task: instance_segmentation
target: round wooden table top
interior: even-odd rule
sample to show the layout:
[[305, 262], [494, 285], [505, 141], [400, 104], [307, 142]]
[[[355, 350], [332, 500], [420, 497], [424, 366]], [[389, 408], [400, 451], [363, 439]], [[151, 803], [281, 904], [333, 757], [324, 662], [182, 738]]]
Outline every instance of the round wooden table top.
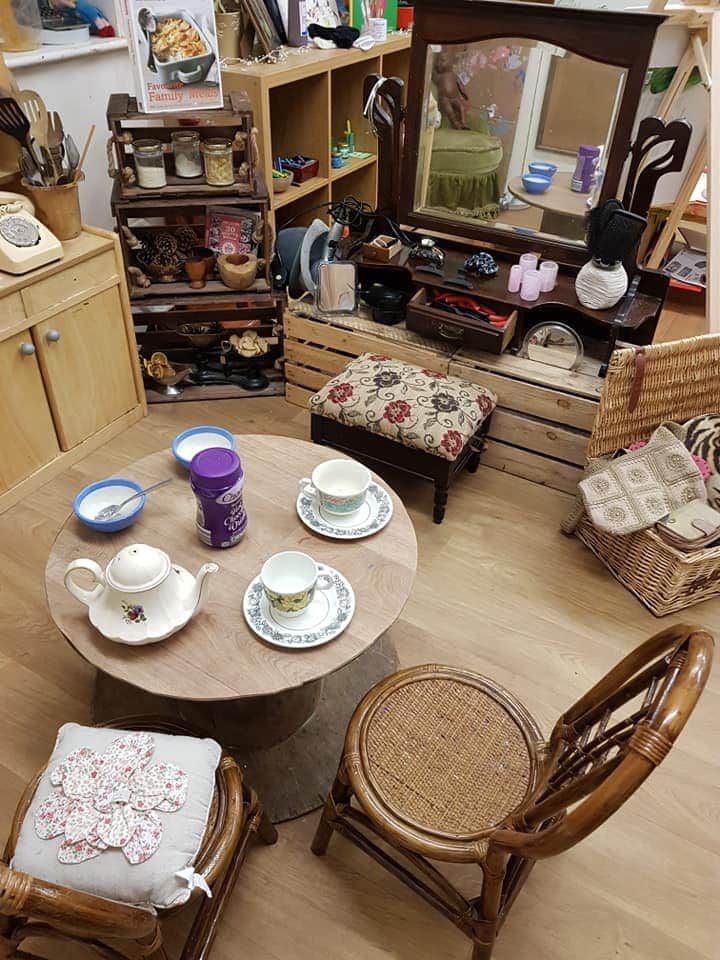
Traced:
[[[132, 526], [115, 534], [95, 533], [71, 514], [58, 534], [46, 567], [46, 592], [52, 619], [77, 652], [101, 671], [155, 694], [190, 700], [223, 700], [278, 694], [329, 675], [364, 652], [398, 618], [412, 589], [417, 563], [417, 545], [413, 525], [399, 497], [383, 482], [393, 501], [393, 515], [387, 527], [370, 537], [352, 542], [325, 539], [305, 527], [295, 511], [299, 478], [308, 477], [320, 461], [343, 457], [341, 453], [300, 440], [276, 436], [238, 435], [237, 448], [246, 475], [245, 492], [248, 526], [242, 541], [233, 548], [218, 550], [203, 545], [195, 533], [195, 500], [186, 471], [166, 449], [133, 463], [122, 473], [145, 486], [172, 475], [176, 480], [148, 496], [143, 512]], [[103, 568], [123, 546], [140, 541], [164, 549], [174, 561], [195, 574], [203, 562], [216, 561], [221, 569], [210, 578], [207, 604], [181, 631], [162, 641], [136, 648], [105, 639], [89, 622], [87, 608], [69, 593], [62, 582], [67, 565], [81, 556], [95, 560]], [[242, 608], [244, 592], [270, 554], [296, 548], [343, 572], [355, 590], [356, 608], [350, 624], [340, 636], [324, 646], [308, 650], [284, 650], [265, 643], [246, 625]]]
[[557, 172], [547, 190], [541, 194], [532, 194], [526, 191], [523, 186], [521, 177], [513, 177], [508, 184], [508, 188], [512, 194], [532, 206], [572, 217], [584, 217], [588, 210], [587, 201], [589, 194], [572, 191], [570, 185], [572, 174], [567, 172]]

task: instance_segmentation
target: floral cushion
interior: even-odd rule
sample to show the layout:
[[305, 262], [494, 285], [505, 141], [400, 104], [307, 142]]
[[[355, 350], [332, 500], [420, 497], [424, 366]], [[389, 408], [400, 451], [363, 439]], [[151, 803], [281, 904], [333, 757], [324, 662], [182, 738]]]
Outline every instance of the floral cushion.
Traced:
[[454, 461], [496, 406], [496, 397], [487, 389], [464, 380], [376, 354], [365, 354], [354, 360], [310, 399], [311, 413], [380, 434], [405, 445]]
[[179, 736], [79, 726], [71, 723], [60, 728], [53, 753], [42, 775], [19, 834], [12, 866], [37, 878], [121, 902], [166, 908], [186, 902], [194, 885], [203, 887], [205, 880], [195, 875], [193, 868], [202, 840], [214, 791], [215, 773], [222, 752], [215, 741]]

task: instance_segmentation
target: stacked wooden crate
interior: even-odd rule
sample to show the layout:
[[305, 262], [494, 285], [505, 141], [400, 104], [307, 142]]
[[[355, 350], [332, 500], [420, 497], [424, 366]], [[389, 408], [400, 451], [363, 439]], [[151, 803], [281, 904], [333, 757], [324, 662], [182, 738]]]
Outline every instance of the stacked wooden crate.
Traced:
[[586, 360], [578, 371], [567, 371], [508, 354], [497, 355], [466, 350], [425, 338], [404, 328], [404, 324], [387, 328], [367, 318], [339, 316], [329, 319], [286, 311], [284, 321], [287, 401], [304, 407], [314, 392], [345, 367], [350, 360], [366, 352], [379, 353], [488, 386], [498, 397], [498, 406], [493, 418], [483, 464], [567, 492], [574, 492], [584, 464], [588, 440], [596, 414], [603, 381], [597, 375], [598, 363]]

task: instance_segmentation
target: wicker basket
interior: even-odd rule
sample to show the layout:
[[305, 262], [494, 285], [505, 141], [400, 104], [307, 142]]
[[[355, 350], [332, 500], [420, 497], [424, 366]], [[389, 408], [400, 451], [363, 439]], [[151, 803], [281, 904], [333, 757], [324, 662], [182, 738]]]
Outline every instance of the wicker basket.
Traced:
[[[646, 439], [664, 421], [681, 422], [702, 414], [720, 411], [720, 335], [709, 335], [645, 347], [618, 350], [612, 356], [588, 450], [588, 458], [610, 453], [637, 440]], [[657, 616], [669, 614], [720, 594], [720, 546], [690, 552], [680, 552], [664, 542], [652, 529], [624, 536], [617, 536], [598, 531], [585, 515], [576, 528], [576, 534], [605, 564], [615, 577]]]

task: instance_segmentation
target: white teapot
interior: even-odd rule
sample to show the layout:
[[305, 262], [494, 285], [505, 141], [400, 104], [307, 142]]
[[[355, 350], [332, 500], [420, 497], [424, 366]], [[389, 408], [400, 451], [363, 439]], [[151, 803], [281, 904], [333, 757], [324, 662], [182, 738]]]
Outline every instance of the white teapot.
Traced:
[[[216, 563], [204, 563], [195, 578], [183, 568], [173, 563], [164, 551], [144, 544], [133, 544], [122, 549], [108, 564], [105, 571], [92, 559], [77, 559], [68, 565], [64, 578], [65, 585], [72, 594], [89, 608], [89, 620], [108, 639], [127, 644], [138, 645], [159, 641], [181, 629], [200, 608], [207, 595], [209, 575], [220, 569]], [[89, 570], [96, 582], [94, 589], [86, 590], [72, 580], [73, 570]]]

